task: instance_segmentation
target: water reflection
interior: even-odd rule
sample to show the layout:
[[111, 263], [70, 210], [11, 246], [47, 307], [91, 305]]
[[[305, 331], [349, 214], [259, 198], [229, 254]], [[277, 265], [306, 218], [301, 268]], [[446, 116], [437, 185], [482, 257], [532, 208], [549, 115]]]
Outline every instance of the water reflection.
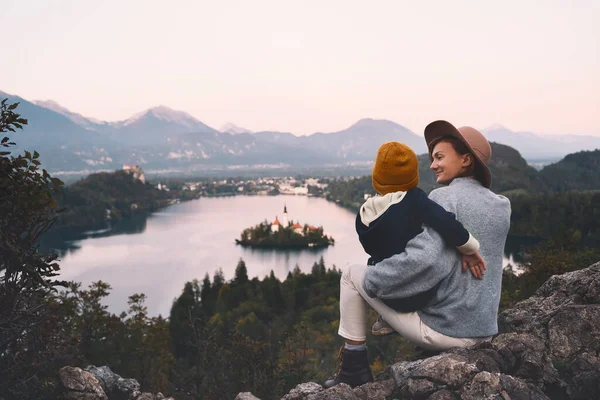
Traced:
[[73, 253], [81, 249], [83, 240], [115, 236], [125, 234], [137, 234], [142, 233], [146, 230], [149, 214], [140, 214], [123, 221], [114, 222], [108, 221], [104, 224], [83, 228], [61, 228], [52, 231], [43, 236], [40, 242], [40, 251], [44, 253], [56, 253], [61, 258], [68, 254]]
[[[247, 259], [250, 257], [257, 260], [266, 265], [279, 265], [283, 267], [285, 273], [293, 271], [296, 265], [300, 266], [298, 261], [307, 258], [317, 260], [320, 256], [324, 256], [327, 252], [327, 248], [320, 248], [314, 249], [310, 248], [304, 249], [268, 249], [260, 248], [242, 247], [242, 259]], [[326, 266], [330, 269], [333, 265]]]

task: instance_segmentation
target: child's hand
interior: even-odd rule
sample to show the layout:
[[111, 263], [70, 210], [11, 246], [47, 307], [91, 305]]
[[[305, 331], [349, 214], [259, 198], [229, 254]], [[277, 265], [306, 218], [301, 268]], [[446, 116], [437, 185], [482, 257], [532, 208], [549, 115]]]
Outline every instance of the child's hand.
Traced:
[[486, 268], [486, 264], [479, 252], [477, 252], [471, 255], [462, 255], [462, 271], [466, 272], [467, 268], [469, 268], [474, 276], [478, 279], [482, 279]]

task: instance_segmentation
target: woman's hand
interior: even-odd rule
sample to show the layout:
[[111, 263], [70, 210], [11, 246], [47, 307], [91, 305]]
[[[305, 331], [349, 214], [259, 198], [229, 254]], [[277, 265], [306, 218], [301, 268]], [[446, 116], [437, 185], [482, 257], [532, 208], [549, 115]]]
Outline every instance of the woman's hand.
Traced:
[[467, 268], [469, 268], [474, 276], [478, 279], [483, 279], [484, 272], [486, 269], [486, 264], [479, 252], [477, 252], [471, 255], [462, 255], [462, 271], [466, 272]]

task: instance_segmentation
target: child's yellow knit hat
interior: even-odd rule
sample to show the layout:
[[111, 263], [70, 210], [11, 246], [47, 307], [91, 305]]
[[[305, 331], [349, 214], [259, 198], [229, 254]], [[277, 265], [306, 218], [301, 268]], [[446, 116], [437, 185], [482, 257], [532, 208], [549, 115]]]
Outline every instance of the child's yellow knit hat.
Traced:
[[372, 184], [374, 189], [382, 195], [392, 192], [401, 191], [406, 191], [417, 186], [419, 181], [418, 164], [417, 156], [409, 146], [398, 142], [386, 142], [379, 148], [373, 169], [372, 178]]

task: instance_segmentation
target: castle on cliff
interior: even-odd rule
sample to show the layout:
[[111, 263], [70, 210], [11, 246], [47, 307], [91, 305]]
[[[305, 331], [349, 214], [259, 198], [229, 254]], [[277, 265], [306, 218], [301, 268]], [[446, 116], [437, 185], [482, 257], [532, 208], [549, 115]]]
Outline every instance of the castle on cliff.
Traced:
[[134, 179], [138, 179], [139, 180], [143, 183], [145, 183], [145, 178], [144, 173], [141, 167], [137, 165], [130, 165], [124, 164], [122, 170], [126, 172], [126, 173], [133, 174]]

